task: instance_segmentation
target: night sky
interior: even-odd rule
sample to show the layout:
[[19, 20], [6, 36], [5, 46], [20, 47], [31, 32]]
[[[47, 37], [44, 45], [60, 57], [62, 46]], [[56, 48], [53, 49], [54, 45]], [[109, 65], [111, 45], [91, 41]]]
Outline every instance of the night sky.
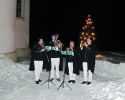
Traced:
[[91, 14], [96, 30], [97, 39], [96, 42], [97, 50], [102, 50], [121, 51], [125, 51], [124, 40], [124, 24], [123, 22], [124, 18], [123, 14], [124, 14], [123, 6], [122, 5], [123, 3], [119, 1], [120, 2], [115, 2], [112, 0], [63, 0], [31, 0], [30, 9], [30, 47], [32, 47], [33, 43], [35, 43], [39, 37], [43, 37], [46, 42], [49, 42], [51, 39], [51, 35], [55, 33], [61, 34], [60, 35], [60, 39], [66, 46], [70, 40], [74, 40], [78, 46], [79, 40], [80, 32], [87, 16], [89, 14]]

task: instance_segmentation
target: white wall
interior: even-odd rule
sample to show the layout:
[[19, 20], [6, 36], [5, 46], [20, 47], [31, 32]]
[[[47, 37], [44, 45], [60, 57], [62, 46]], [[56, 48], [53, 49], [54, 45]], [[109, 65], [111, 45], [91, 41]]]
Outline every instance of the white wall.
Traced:
[[16, 21], [16, 48], [24, 48], [29, 47], [29, 14], [30, 4], [30, 0], [25, 0], [25, 12], [24, 19], [20, 18], [17, 18]]
[[14, 52], [16, 48], [25, 48], [29, 46], [29, 14], [30, 4], [30, 0], [25, 0], [25, 14], [24, 19], [16, 19], [16, 0], [0, 0], [0, 53], [7, 53]]
[[0, 53], [4, 53], [11, 52], [15, 51], [15, 26], [16, 12], [15, 14], [16, 10], [16, 0], [0, 0]]

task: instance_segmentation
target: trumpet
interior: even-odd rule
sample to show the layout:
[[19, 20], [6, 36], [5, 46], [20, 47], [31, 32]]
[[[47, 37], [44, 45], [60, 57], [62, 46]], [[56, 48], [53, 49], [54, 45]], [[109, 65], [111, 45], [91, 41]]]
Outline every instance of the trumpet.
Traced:
[[80, 48], [83, 48], [88, 46], [88, 44], [86, 42], [82, 43], [84, 42], [80, 43]]

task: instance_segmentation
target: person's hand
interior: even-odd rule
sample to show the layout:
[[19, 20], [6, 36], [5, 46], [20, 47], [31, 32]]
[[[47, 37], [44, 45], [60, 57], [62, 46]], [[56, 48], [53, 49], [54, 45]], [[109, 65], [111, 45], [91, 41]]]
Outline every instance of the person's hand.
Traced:
[[86, 42], [85, 42], [84, 46], [87, 47], [88, 46]]
[[68, 51], [71, 49], [69, 48], [65, 49]]
[[41, 52], [45, 51], [45, 49], [41, 49]]

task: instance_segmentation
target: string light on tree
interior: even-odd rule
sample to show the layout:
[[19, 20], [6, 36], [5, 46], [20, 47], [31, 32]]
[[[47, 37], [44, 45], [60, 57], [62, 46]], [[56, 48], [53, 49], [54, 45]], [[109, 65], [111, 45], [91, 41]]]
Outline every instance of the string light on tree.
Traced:
[[85, 45], [83, 44], [85, 44], [87, 39], [89, 38], [93, 41], [95, 41], [96, 37], [95, 39], [95, 29], [94, 31], [95, 27], [93, 26], [93, 22], [90, 15], [88, 15], [84, 25], [82, 28], [82, 31], [80, 35], [80, 47], [83, 46]]

